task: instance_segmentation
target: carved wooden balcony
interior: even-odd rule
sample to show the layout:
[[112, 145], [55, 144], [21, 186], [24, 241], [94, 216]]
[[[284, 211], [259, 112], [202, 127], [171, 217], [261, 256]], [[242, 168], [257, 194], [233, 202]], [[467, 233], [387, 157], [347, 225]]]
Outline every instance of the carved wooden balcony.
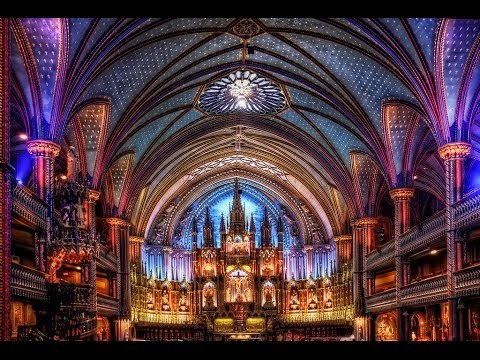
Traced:
[[11, 276], [11, 291], [13, 296], [19, 297], [25, 299], [37, 301], [47, 301], [47, 287], [45, 278], [45, 274], [34, 269], [30, 268], [14, 263], [12, 263]]
[[396, 289], [392, 288], [372, 295], [366, 298], [366, 302], [367, 312], [377, 312], [382, 311], [396, 307]]
[[467, 228], [473, 225], [477, 225], [480, 221], [480, 213], [478, 210], [480, 207], [480, 190], [476, 190], [476, 191], [466, 194], [463, 199], [455, 204], [454, 207], [455, 225], [457, 229]]
[[476, 264], [456, 272], [454, 275], [455, 279], [456, 292], [458, 296], [480, 295], [480, 264]]
[[48, 289], [51, 302], [59, 307], [59, 309], [84, 310], [91, 310], [93, 302], [93, 293], [91, 285], [64, 284], [60, 283], [50, 283]]
[[394, 263], [395, 253], [395, 244], [393, 240], [392, 240], [382, 246], [377, 248], [367, 255], [366, 259], [367, 269], [372, 270], [378, 269], [386, 265]]
[[74, 250], [77, 252], [84, 251], [85, 253], [89, 253], [93, 254], [96, 249], [96, 241], [90, 236], [90, 232], [85, 229], [77, 227], [60, 227], [49, 247], [55, 247], [64, 249], [69, 250]]
[[88, 194], [88, 185], [84, 183], [60, 181], [56, 184], [55, 193], [56, 202], [61, 210], [56, 212], [54, 230], [52, 239], [49, 245], [50, 257], [56, 257], [59, 263], [63, 259], [74, 263], [86, 260], [91, 260], [98, 250], [98, 245], [97, 237], [94, 237], [92, 231], [86, 227], [83, 205], [87, 198]]
[[400, 236], [401, 250], [401, 254], [407, 254], [427, 247], [434, 243], [446, 235], [446, 231], [445, 208], [421, 223], [416, 225]]
[[112, 297], [108, 295], [100, 294], [102, 293], [97, 293], [97, 311], [103, 315], [111, 315], [118, 314], [119, 307], [119, 303], [117, 298]]
[[39, 198], [28, 188], [20, 184], [17, 184], [13, 192], [13, 200], [12, 209], [13, 213], [44, 230], [47, 228], [47, 204]]
[[447, 275], [438, 275], [433, 277], [421, 280], [407, 285], [401, 288], [400, 293], [401, 301], [402, 305], [409, 305], [422, 304], [430, 302], [446, 300], [448, 296], [447, 289]]

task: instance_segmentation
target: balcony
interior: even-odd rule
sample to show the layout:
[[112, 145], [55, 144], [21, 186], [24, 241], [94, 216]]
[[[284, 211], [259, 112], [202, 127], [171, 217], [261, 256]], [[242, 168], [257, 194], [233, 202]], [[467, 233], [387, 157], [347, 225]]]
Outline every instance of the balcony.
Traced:
[[33, 269], [14, 263], [12, 263], [11, 276], [11, 291], [13, 296], [15, 296], [30, 300], [39, 301], [47, 301], [47, 287], [45, 278], [43, 273]]
[[374, 270], [382, 267], [390, 263], [394, 263], [395, 253], [395, 245], [394, 241], [390, 241], [382, 246], [374, 250], [369, 254], [368, 254], [366, 258], [367, 270]]
[[468, 227], [479, 223], [480, 219], [480, 213], [478, 210], [480, 207], [480, 190], [476, 190], [476, 191], [466, 194], [462, 200], [458, 202], [454, 205], [454, 209], [455, 225], [457, 229]]
[[401, 250], [402, 255], [416, 251], [429, 246], [434, 243], [442, 237], [446, 236], [446, 231], [445, 208], [431, 217], [415, 226], [400, 236]]
[[115, 298], [108, 295], [97, 293], [97, 308], [100, 313], [106, 315], [113, 315], [118, 313], [118, 308], [119, 306], [118, 299]]
[[412, 305], [421, 304], [429, 302], [446, 300], [448, 296], [447, 291], [447, 275], [442, 274], [413, 283], [407, 285], [401, 288], [400, 293], [402, 305]]
[[367, 312], [377, 312], [386, 310], [392, 308], [396, 307], [396, 289], [389, 289], [372, 295], [366, 298], [366, 302]]
[[20, 184], [17, 184], [13, 192], [13, 200], [12, 209], [13, 213], [19, 216], [42, 229], [47, 229], [47, 204], [39, 198], [28, 188]]
[[90, 233], [88, 230], [78, 227], [62, 227], [57, 228], [54, 233], [54, 237], [50, 245], [51, 248], [73, 249], [78, 252], [82, 251], [85, 253], [94, 253], [96, 249], [97, 245], [96, 240], [92, 238]]
[[71, 284], [67, 283], [65, 284], [56, 283], [50, 284], [49, 289], [50, 297], [51, 301], [57, 303], [55, 304], [61, 308], [59, 309], [66, 309], [64, 308], [79, 310], [91, 310], [93, 302], [92, 299], [93, 294], [92, 289], [90, 285], [83, 285]]
[[456, 290], [457, 295], [462, 296], [476, 295], [480, 295], [480, 264], [476, 264], [458, 271], [454, 274]]

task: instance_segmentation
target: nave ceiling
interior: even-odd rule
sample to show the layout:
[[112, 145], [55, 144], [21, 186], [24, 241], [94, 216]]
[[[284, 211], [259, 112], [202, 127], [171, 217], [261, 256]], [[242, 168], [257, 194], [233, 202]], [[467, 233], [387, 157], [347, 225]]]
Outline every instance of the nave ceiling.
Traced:
[[[479, 63], [480, 21], [464, 19], [201, 19], [148, 18], [74, 19], [38, 19], [12, 20], [12, 112], [15, 123], [11, 131], [24, 131], [32, 138], [49, 139], [63, 144], [66, 151], [73, 144], [81, 161], [81, 171], [92, 176], [94, 186], [106, 190], [102, 200], [105, 214], [110, 214], [114, 208], [131, 219], [135, 233], [146, 235], [155, 219], [189, 188], [201, 183], [197, 194], [204, 194], [214, 183], [209, 178], [232, 178], [228, 171], [243, 171], [246, 181], [287, 194], [304, 204], [316, 218], [326, 238], [341, 234], [352, 218], [377, 214], [381, 198], [392, 188], [410, 186], [429, 192], [439, 199], [444, 198], [443, 168], [435, 149], [450, 141], [466, 141], [472, 144], [472, 159], [480, 158]], [[209, 113], [198, 104], [208, 86], [240, 70], [249, 70], [279, 86], [286, 100], [285, 106], [270, 113]]]

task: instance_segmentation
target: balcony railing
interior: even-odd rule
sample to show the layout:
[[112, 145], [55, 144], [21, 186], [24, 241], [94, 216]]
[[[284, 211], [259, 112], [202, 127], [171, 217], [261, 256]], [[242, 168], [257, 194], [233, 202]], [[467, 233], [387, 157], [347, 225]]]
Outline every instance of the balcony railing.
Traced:
[[61, 226], [58, 230], [54, 237], [50, 246], [55, 247], [72, 248], [78, 249], [82, 248], [83, 249], [93, 251], [96, 249], [97, 243], [91, 236], [89, 231], [85, 229], [77, 227], [65, 227]]
[[442, 237], [446, 235], [445, 208], [423, 222], [416, 225], [400, 236], [401, 250], [401, 254], [406, 254], [428, 246], [430, 245]]
[[49, 284], [50, 286], [49, 291], [50, 295], [50, 299], [58, 304], [60, 308], [68, 308], [83, 309], [87, 310], [91, 309], [93, 301], [92, 297], [93, 295], [92, 289], [90, 285], [66, 284]]
[[455, 204], [454, 207], [455, 224], [456, 228], [462, 228], [470, 226], [473, 224], [477, 224], [480, 220], [480, 213], [478, 210], [480, 207], [480, 189], [473, 192], [465, 195], [463, 199]]
[[12, 263], [11, 280], [12, 295], [32, 300], [41, 301], [47, 301], [47, 290], [46, 281], [43, 273], [33, 269], [14, 263]]
[[454, 274], [455, 279], [455, 283], [457, 295], [463, 296], [474, 295], [480, 295], [480, 263], [472, 266], [465, 268], [459, 271]]
[[421, 280], [417, 282], [409, 284], [401, 288], [400, 293], [402, 305], [420, 304], [433, 301], [445, 300], [447, 297], [447, 275], [438, 275], [433, 277]]
[[395, 245], [394, 241], [389, 241], [388, 243], [376, 249], [369, 254], [368, 254], [366, 259], [367, 265], [367, 270], [372, 270], [381, 267], [386, 264], [390, 262], [394, 261], [395, 253]]
[[396, 303], [396, 289], [394, 288], [385, 291], [374, 294], [366, 298], [366, 306], [368, 312], [375, 311], [384, 310], [390, 308], [395, 307]]
[[106, 311], [110, 313], [117, 313], [119, 304], [118, 299], [115, 298], [110, 296], [98, 293], [97, 294], [97, 307], [100, 311], [102, 310]]
[[21, 184], [17, 184], [13, 192], [13, 201], [12, 208], [13, 212], [23, 218], [41, 228], [46, 230], [47, 224], [47, 207], [46, 203], [39, 198], [29, 189]]

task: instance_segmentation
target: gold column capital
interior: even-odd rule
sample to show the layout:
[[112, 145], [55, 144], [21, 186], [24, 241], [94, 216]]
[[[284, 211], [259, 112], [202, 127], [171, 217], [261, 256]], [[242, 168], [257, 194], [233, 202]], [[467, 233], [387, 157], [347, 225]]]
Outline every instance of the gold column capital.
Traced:
[[47, 140], [43, 140], [37, 139], [39, 140], [32, 140], [27, 143], [27, 149], [30, 154], [34, 156], [55, 158], [59, 155], [61, 148], [57, 143]]
[[471, 144], [463, 142], [451, 142], [453, 143], [448, 143], [440, 147], [438, 150], [440, 156], [443, 160], [460, 159], [465, 158], [470, 155], [471, 149]]
[[131, 224], [126, 220], [119, 218], [115, 218], [111, 217], [113, 218], [106, 218], [102, 219], [109, 225], [116, 226], [130, 226]]
[[97, 201], [100, 197], [100, 192], [96, 190], [90, 189], [88, 189], [87, 192], [88, 200], [92, 202], [93, 202]]
[[400, 200], [409, 200], [413, 197], [414, 193], [414, 189], [412, 188], [395, 188], [397, 189], [392, 189], [389, 193], [391, 198], [395, 201]]
[[342, 235], [338, 235], [333, 237], [334, 242], [351, 241], [353, 239], [353, 235], [351, 234], [346, 234]]
[[132, 243], [137, 243], [142, 244], [144, 241], [144, 237], [140, 236], [138, 236], [130, 235], [129, 238], [129, 242]]
[[364, 217], [352, 221], [351, 224], [353, 226], [376, 225], [377, 225], [381, 222], [381, 218], [379, 217]]

